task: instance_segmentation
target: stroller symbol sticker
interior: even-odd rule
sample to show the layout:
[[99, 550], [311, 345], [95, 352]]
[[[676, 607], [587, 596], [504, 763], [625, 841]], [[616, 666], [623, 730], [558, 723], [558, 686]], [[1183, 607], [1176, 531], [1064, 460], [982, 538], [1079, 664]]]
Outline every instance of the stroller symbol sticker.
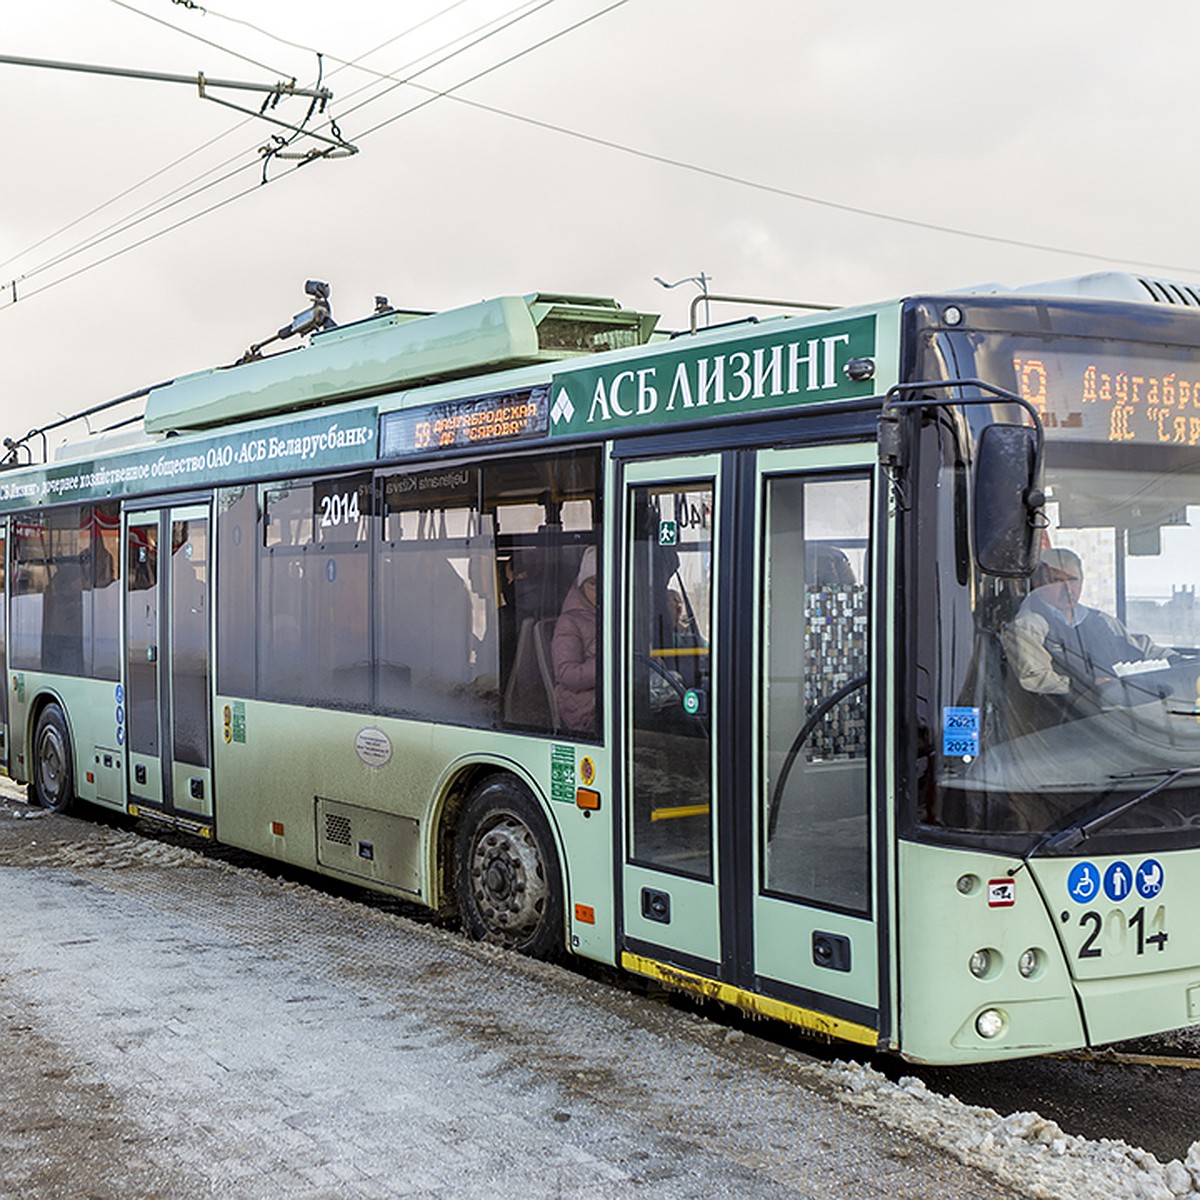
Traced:
[[1164, 873], [1160, 863], [1153, 859], [1149, 859], [1139, 865], [1136, 871], [1136, 887], [1140, 896], [1145, 899], [1152, 899], [1158, 895], [1162, 888], [1164, 880]]

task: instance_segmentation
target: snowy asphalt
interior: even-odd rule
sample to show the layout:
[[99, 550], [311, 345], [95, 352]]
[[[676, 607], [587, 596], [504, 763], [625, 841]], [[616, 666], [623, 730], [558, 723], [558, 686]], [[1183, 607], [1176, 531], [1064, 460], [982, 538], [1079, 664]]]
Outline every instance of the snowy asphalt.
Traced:
[[1006, 1118], [933, 1095], [914, 1082], [895, 1086], [865, 1067], [822, 1064], [682, 1011], [298, 884], [238, 868], [104, 824], [43, 814], [8, 784], [0, 795], [0, 1195], [30, 1197], [416, 1197], [878, 1197], [1147, 1196], [1193, 1195], [1193, 1172], [1118, 1143], [1087, 1143], [1028, 1113]]

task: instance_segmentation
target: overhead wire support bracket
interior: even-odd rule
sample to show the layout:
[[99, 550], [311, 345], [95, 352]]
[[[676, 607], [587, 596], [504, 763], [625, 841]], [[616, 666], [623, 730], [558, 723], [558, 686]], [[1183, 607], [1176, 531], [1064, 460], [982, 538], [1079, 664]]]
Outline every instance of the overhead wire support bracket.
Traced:
[[275, 107], [282, 95], [298, 95], [311, 97], [313, 101], [305, 121], [312, 117], [314, 110], [323, 112], [327, 101], [333, 95], [326, 89], [296, 89], [293, 84], [277, 84], [274, 88], [260, 87], [267, 95], [261, 108], [254, 110], [210, 94], [205, 88], [223, 86], [222, 81], [209, 80], [201, 72], [192, 81], [197, 83], [200, 97], [249, 116], [261, 119], [298, 135], [306, 136], [326, 145], [327, 150], [313, 149], [306, 152], [285, 152], [265, 146], [259, 149], [261, 154], [279, 158], [307, 159], [348, 157], [359, 152], [358, 148], [341, 137], [336, 123], [331, 118], [330, 127], [334, 137], [328, 137], [298, 125], [286, 122], [267, 114], [266, 109]]
[[[309, 118], [317, 107], [322, 113], [334, 94], [325, 87], [308, 88], [297, 86], [295, 79], [270, 84], [238, 80], [210, 78], [199, 72], [189, 75], [7, 55], [0, 55], [0, 65], [16, 65], [198, 86], [200, 97], [283, 127], [297, 134], [311, 137], [328, 145], [327, 150], [315, 150], [303, 157], [344, 157], [358, 152], [357, 148], [342, 138], [334, 123], [330, 123], [335, 135], [330, 138], [266, 115], [265, 109], [276, 105], [281, 98], [293, 96], [310, 98]], [[229, 89], [262, 93], [266, 97], [262, 110], [251, 110], [209, 94], [209, 89]]]

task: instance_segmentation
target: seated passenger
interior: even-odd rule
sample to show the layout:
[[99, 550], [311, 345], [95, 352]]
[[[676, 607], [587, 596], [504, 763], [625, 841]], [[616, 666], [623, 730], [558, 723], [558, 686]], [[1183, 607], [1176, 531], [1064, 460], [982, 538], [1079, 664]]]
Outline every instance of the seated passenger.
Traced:
[[563, 726], [570, 731], [589, 733], [595, 732], [597, 629], [597, 608], [596, 549], [590, 546], [585, 549], [578, 574], [564, 601], [554, 629], [551, 646], [555, 698]]
[[1002, 634], [1005, 651], [1023, 689], [1039, 695], [1067, 695], [1074, 690], [1098, 688], [1118, 677], [1115, 665], [1166, 658], [1170, 652], [1156, 645], [1145, 635], [1129, 633], [1117, 618], [1078, 602], [1084, 576], [1079, 556], [1067, 548], [1043, 549], [1041, 561], [1032, 578], [1033, 589], [1024, 600], [1013, 622]]
[[671, 643], [672, 648], [688, 649], [706, 646], [704, 639], [697, 629], [693, 617], [690, 613], [682, 595], [674, 589], [667, 589], [666, 593], [668, 614], [671, 620]]

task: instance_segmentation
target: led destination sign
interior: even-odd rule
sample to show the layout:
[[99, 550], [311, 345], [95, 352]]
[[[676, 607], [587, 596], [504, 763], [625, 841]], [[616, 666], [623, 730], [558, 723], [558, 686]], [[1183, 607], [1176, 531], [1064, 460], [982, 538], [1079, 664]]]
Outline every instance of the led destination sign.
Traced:
[[519, 391], [447, 402], [384, 414], [381, 422], [382, 458], [396, 458], [425, 454], [434, 451], [483, 445], [546, 436], [549, 417], [549, 387], [541, 386]]
[[1107, 344], [1102, 353], [1055, 352], [1046, 347], [1013, 348], [1011, 357], [1018, 393], [1037, 408], [1050, 437], [1106, 442], [1200, 446], [1200, 353], [1190, 347], [1153, 352], [1146, 346]]

